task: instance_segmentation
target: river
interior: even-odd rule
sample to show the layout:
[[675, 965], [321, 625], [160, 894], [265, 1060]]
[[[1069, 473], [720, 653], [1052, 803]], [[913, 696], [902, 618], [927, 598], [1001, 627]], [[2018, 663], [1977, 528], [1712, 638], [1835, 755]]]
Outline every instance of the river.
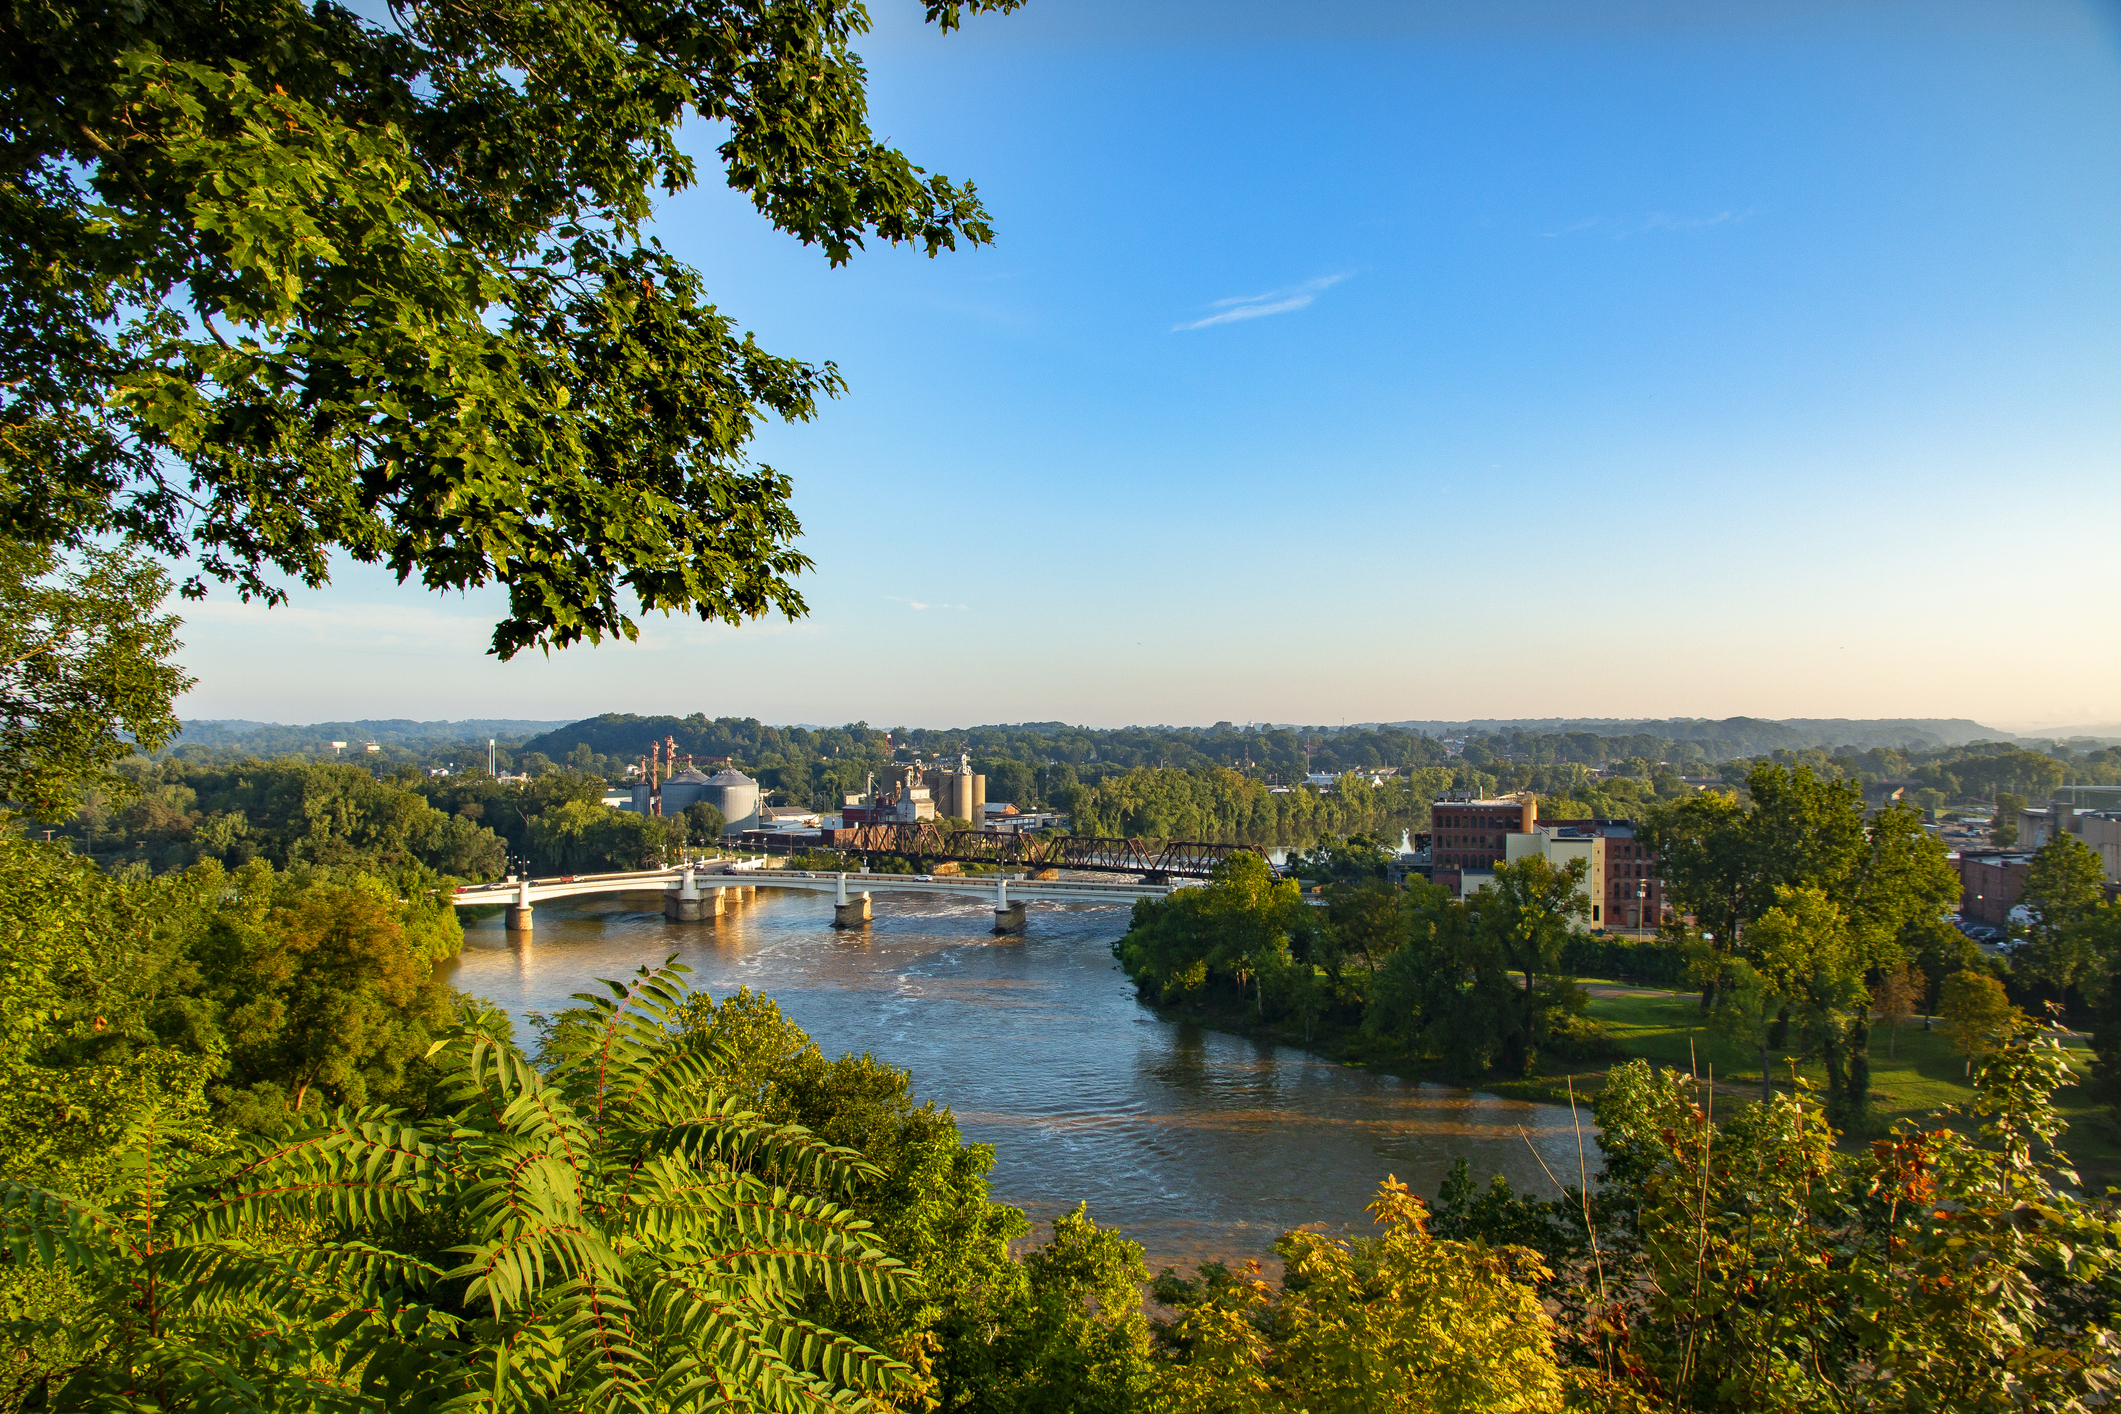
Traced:
[[1109, 950], [1129, 917], [1118, 907], [1032, 905], [1025, 935], [995, 939], [987, 902], [936, 895], [882, 897], [868, 930], [835, 932], [829, 895], [759, 888], [755, 901], [713, 923], [666, 923], [658, 894], [599, 897], [538, 906], [533, 941], [515, 945], [497, 917], [470, 924], [449, 981], [518, 1015], [559, 1010], [600, 978], [623, 978], [674, 953], [693, 970], [691, 982], [720, 996], [745, 986], [768, 995], [830, 1055], [866, 1051], [911, 1073], [918, 1094], [949, 1106], [967, 1139], [996, 1147], [991, 1194], [1043, 1221], [1087, 1199], [1092, 1217], [1144, 1243], [1153, 1267], [1266, 1255], [1288, 1227], [1368, 1231], [1364, 1206], [1388, 1173], [1432, 1197], [1457, 1155], [1467, 1155], [1479, 1180], [1501, 1171], [1519, 1188], [1554, 1193], [1532, 1147], [1555, 1173], [1573, 1182], [1579, 1157], [1569, 1111], [1346, 1068], [1292, 1049], [1167, 1020], [1140, 1003]]

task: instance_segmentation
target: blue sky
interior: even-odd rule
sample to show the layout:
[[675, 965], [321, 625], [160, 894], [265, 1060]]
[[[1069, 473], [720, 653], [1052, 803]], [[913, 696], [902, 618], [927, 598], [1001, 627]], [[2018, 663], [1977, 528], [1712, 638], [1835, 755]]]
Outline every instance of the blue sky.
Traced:
[[1963, 716], [2018, 727], [2121, 720], [2113, 583], [2121, 443], [2121, 5], [1765, 3], [1219, 4], [1041, 0], [946, 38], [921, 28], [913, 0], [881, 0], [868, 56], [877, 128], [928, 167], [977, 182], [1000, 234], [995, 247], [932, 260], [878, 246], [836, 271], [714, 184], [664, 203], [656, 234], [702, 270], [720, 305], [776, 352], [837, 361], [852, 389], [810, 425], [768, 428], [757, 454], [794, 477], [810, 556], [809, 619], [728, 629], [649, 618], [642, 643], [498, 664], [480, 657], [496, 600], [424, 595], [360, 567], [272, 612], [217, 598], [187, 608], [188, 715], [293, 720], [696, 710], [777, 720], [944, 724], [1054, 718], [1094, 723], [1578, 715]]

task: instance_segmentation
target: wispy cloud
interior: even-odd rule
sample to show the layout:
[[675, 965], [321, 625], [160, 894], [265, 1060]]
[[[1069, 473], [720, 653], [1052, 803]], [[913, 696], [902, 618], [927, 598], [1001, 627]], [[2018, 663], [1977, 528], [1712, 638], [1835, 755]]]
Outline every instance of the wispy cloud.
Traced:
[[1255, 295], [1229, 297], [1211, 302], [1206, 308], [1219, 311], [1199, 319], [1174, 325], [1173, 332], [1182, 332], [1294, 311], [1311, 305], [1319, 293], [1349, 277], [1345, 272], [1315, 278], [1296, 285]]
[[964, 604], [930, 603], [897, 596], [885, 596], [888, 600], [903, 604], [915, 611], [923, 611], [931, 609], [966, 610], [970, 607]]
[[1742, 211], [1726, 210], [1702, 216], [1685, 216], [1667, 212], [1657, 212], [1622, 218], [1590, 217], [1541, 234], [1551, 239], [1580, 234], [1590, 234], [1613, 240], [1623, 240], [1650, 234], [1694, 232], [1743, 223], [1755, 213], [1752, 209]]

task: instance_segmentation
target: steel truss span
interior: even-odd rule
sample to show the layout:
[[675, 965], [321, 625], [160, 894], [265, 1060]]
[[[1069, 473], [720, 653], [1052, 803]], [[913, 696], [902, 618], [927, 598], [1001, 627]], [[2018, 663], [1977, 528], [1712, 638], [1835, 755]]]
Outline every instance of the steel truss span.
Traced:
[[1206, 877], [1219, 865], [1237, 855], [1265, 856], [1256, 846], [1204, 842], [1062, 836], [1048, 838], [992, 831], [946, 831], [931, 823], [865, 825], [835, 832], [831, 848], [845, 853], [900, 856], [924, 860], [1011, 866], [1034, 870], [1051, 869], [1134, 874], [1151, 878]]

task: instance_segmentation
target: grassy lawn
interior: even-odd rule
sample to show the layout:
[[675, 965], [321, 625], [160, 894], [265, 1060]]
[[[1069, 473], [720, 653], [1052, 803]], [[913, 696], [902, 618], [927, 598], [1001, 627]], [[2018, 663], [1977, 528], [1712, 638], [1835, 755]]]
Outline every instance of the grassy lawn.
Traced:
[[[1761, 1076], [1758, 1054], [1733, 1044], [1709, 1028], [1695, 993], [1593, 997], [1588, 1010], [1631, 1055], [1647, 1059], [1655, 1065], [1715, 1074], [1718, 1105], [1758, 1095]], [[1937, 1108], [1972, 1098], [1963, 1058], [1951, 1052], [1941, 1031], [1925, 1031], [1918, 1020], [1901, 1027], [1896, 1038], [1882, 1025], [1873, 1029], [1871, 1045], [1872, 1100], [1880, 1131], [1899, 1119], [1919, 1120]], [[2057, 1105], [2071, 1125], [2061, 1142], [2092, 1189], [2121, 1181], [2121, 1132], [2103, 1104], [2071, 1085], [2057, 1095]], [[1815, 1062], [1800, 1066], [1797, 1073], [1823, 1093], [1824, 1069]], [[1786, 1092], [1791, 1086], [1787, 1060], [1778, 1055], [1774, 1062], [1776, 1089]], [[2089, 1072], [2089, 1045], [2073, 1037], [2068, 1047], [2084, 1056], [2080, 1071]], [[1742, 1087], [1747, 1095], [1731, 1095], [1725, 1086]]]

